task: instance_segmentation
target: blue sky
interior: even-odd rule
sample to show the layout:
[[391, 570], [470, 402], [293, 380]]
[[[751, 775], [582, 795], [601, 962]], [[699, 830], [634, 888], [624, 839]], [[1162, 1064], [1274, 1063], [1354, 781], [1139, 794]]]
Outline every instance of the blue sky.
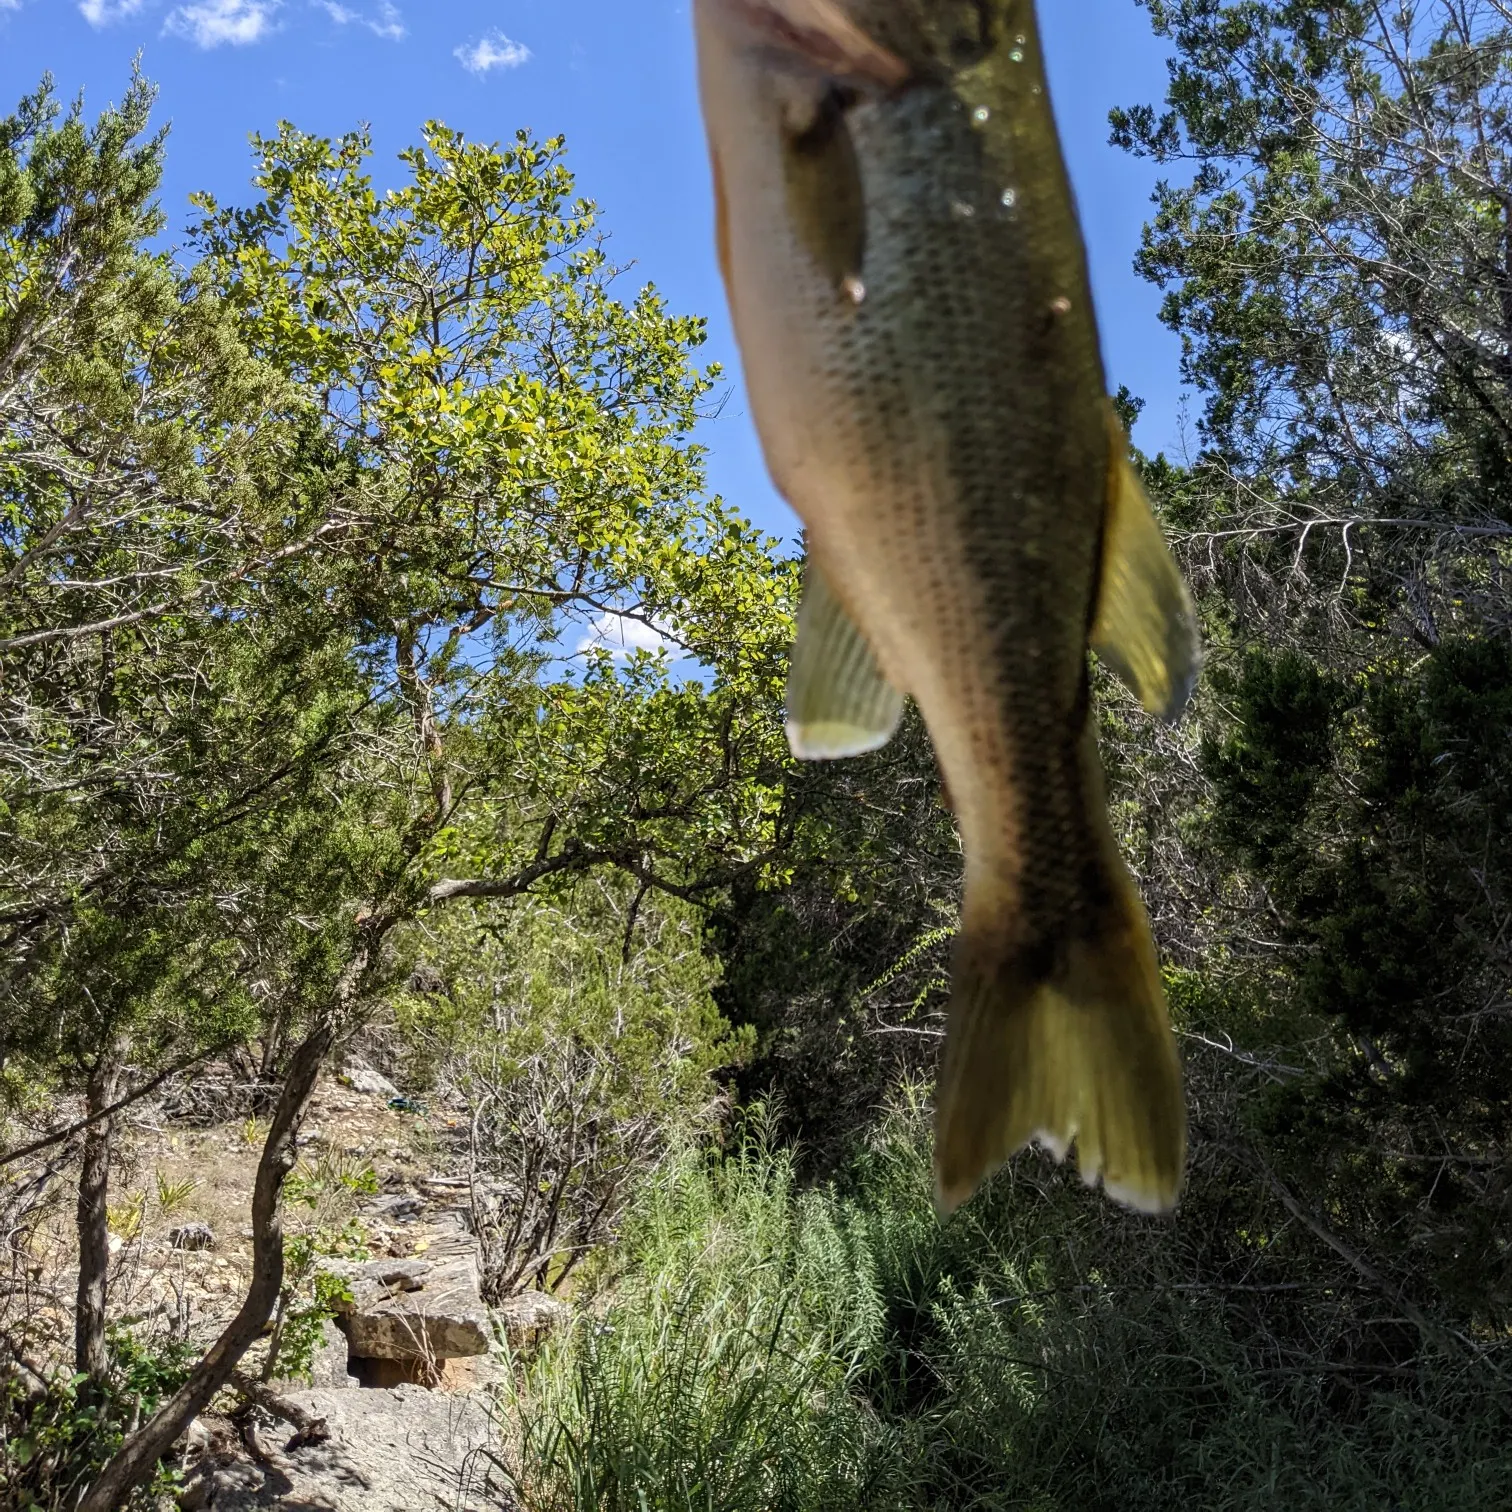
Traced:
[[[160, 87], [159, 118], [172, 124], [163, 201], [173, 226], [187, 221], [187, 193], [205, 188], [231, 204], [250, 198], [248, 134], [287, 118], [304, 131], [330, 135], [371, 122], [378, 184], [399, 180], [395, 155], [432, 116], [473, 137], [498, 140], [522, 126], [541, 136], [565, 133], [580, 192], [597, 202], [615, 260], [635, 263], [627, 278], [656, 283], [674, 309], [710, 317], [708, 356], [724, 363], [733, 385], [721, 415], [704, 427], [712, 485], [763, 527], [788, 538], [797, 524], [769, 486], [738, 384], [738, 365], [713, 253], [708, 175], [696, 98], [688, 0], [263, 0], [0, 0], [0, 115], [50, 70], [65, 97], [83, 88], [90, 111], [121, 96], [134, 52]], [[1106, 145], [1110, 106], [1162, 99], [1165, 79], [1162, 50], [1133, 0], [1040, 0], [1051, 86], [1086, 233], [1111, 385], [1125, 383], [1149, 403], [1135, 436], [1145, 450], [1179, 450], [1177, 342], [1156, 320], [1159, 294], [1130, 270], [1154, 179], [1151, 169]]]

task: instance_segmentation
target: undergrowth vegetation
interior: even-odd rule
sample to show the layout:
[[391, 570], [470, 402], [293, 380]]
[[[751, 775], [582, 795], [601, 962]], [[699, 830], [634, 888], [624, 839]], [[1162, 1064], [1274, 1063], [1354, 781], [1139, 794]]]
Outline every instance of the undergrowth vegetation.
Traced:
[[[43, 1380], [16, 1362], [0, 1361], [8, 1367], [0, 1378], [0, 1506], [22, 1512], [58, 1512], [76, 1505], [80, 1495], [133, 1429], [182, 1383], [199, 1353], [185, 1341], [155, 1335], [147, 1339], [128, 1327], [117, 1327], [108, 1333], [107, 1370], [97, 1383], [80, 1374]], [[160, 1466], [145, 1494], [148, 1501], [169, 1494], [183, 1482], [177, 1465]]]
[[850, 1508], [1113, 1509], [1462, 1508], [1512, 1504], [1512, 1426], [1506, 1402], [1451, 1359], [1425, 1361], [1410, 1391], [1333, 1392], [1328, 1371], [1267, 1370], [1255, 1337], [1246, 1336], [1220, 1290], [1175, 1280], [1168, 1228], [1146, 1223], [1116, 1275], [1089, 1262], [1101, 1215], [1070, 1185], [999, 1181], [984, 1200], [942, 1225], [931, 1208], [927, 1122], [919, 1093], [907, 1088], [840, 1181], [805, 1189], [766, 1112], [754, 1109], [738, 1142], [721, 1157], [686, 1150], [649, 1189], [622, 1239], [618, 1273], [570, 1333], [520, 1371], [506, 1406], [519, 1445], [508, 1464], [524, 1504], [541, 1512], [731, 1512]]

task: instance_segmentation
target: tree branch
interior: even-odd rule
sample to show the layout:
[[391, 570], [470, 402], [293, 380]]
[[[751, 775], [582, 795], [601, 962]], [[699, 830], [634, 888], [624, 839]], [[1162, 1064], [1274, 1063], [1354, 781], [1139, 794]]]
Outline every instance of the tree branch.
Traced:
[[157, 1074], [130, 1093], [87, 1117], [51, 1134], [0, 1155], [0, 1168], [63, 1142], [139, 1100], [165, 1081], [199, 1063], [229, 1050], [237, 1041], [227, 1040], [180, 1060]]

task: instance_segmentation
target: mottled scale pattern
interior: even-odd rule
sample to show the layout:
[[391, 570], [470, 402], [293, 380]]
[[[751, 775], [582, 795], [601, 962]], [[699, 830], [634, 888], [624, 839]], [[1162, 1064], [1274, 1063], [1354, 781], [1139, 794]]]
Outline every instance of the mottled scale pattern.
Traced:
[[1081, 738], [1087, 720], [1085, 643], [1095, 584], [1108, 461], [1104, 383], [1079, 239], [1054, 134], [1032, 130], [1032, 116], [1049, 112], [1030, 10], [1001, 6], [996, 24], [1025, 35], [1021, 61], [965, 75], [950, 90], [923, 85], [854, 107], [848, 119], [862, 168], [868, 219], [861, 305], [840, 297], [798, 245], [791, 248], [791, 287], [807, 287], [808, 335], [788, 349], [788, 364], [807, 346], [814, 367], [789, 392], [793, 411], [770, 428], [806, 435], [814, 460], [787, 482], [794, 501], [838, 474], [845, 481], [810, 519], [811, 549], [873, 640], [888, 676], [915, 696], [932, 730], [970, 731], [970, 748], [938, 751], [974, 868], [991, 870], [993, 907], [1013, 896], [1027, 943], [1060, 935], [1087, 898], [1086, 881], [1099, 852], [1088, 818]]

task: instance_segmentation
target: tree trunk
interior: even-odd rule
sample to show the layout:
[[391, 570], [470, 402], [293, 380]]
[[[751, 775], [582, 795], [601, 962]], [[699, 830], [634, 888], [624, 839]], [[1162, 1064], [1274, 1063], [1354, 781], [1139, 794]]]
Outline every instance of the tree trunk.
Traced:
[[283, 1283], [282, 1187], [297, 1158], [297, 1136], [321, 1070], [340, 1030], [348, 1025], [379, 957], [380, 942], [399, 917], [385, 908], [368, 915], [351, 958], [334, 987], [330, 1004], [293, 1054], [258, 1165], [252, 1202], [253, 1278], [241, 1308], [180, 1389], [145, 1425], [129, 1436], [79, 1504], [75, 1512], [114, 1512], [143, 1484], [193, 1420], [228, 1381], [274, 1311]]
[[100, 1051], [86, 1088], [86, 1115], [97, 1120], [85, 1132], [78, 1189], [77, 1220], [79, 1271], [75, 1316], [75, 1371], [90, 1378], [85, 1397], [91, 1395], [107, 1370], [106, 1335], [107, 1276], [110, 1256], [107, 1216], [109, 1163], [114, 1117], [101, 1115], [114, 1101], [127, 1047], [124, 1041], [112, 1043]]
[[296, 1158], [297, 1135], [322, 1066], [335, 1038], [340, 1016], [334, 1013], [324, 1016], [295, 1051], [258, 1165], [253, 1198], [253, 1279], [239, 1311], [182, 1386], [141, 1429], [129, 1437], [79, 1505], [78, 1512], [112, 1512], [126, 1502], [132, 1490], [147, 1480], [158, 1463], [211, 1399], [227, 1383], [249, 1347], [258, 1338], [278, 1299], [283, 1277], [282, 1185]]

